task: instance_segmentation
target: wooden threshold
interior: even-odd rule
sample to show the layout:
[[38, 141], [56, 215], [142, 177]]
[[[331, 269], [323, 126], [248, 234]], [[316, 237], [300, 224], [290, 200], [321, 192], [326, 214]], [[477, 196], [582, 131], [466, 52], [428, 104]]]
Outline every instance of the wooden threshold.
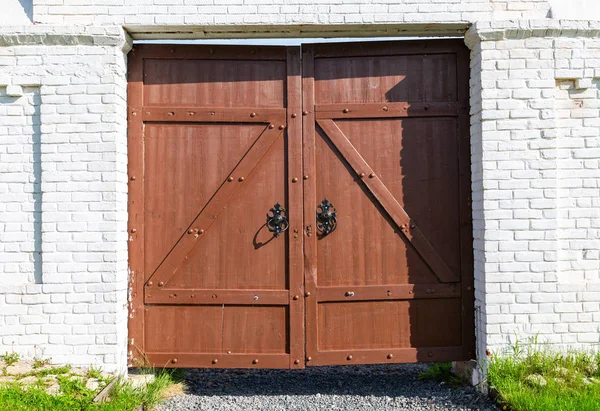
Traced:
[[146, 354], [147, 360], [152, 367], [185, 368], [254, 368], [258, 369], [265, 368], [274, 368], [285, 369], [289, 368], [289, 354], [284, 353], [270, 354], [261, 353], [259, 354], [238, 354], [234, 353], [230, 354], [216, 353], [212, 354], [182, 353], [178, 352], [158, 353], [150, 352]]
[[449, 347], [407, 348], [374, 349], [358, 350], [320, 351], [317, 356], [307, 362], [307, 366], [316, 365], [344, 365], [367, 364], [402, 363], [459, 361], [463, 360], [463, 346], [451, 346]]

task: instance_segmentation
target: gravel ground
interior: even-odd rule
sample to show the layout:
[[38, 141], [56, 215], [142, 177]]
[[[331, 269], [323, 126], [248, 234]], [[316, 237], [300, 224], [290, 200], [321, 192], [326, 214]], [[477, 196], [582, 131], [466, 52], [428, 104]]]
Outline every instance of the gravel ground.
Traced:
[[427, 366], [420, 364], [402, 364], [379, 366], [310, 367], [304, 370], [243, 370], [191, 369], [186, 371], [185, 383], [187, 387], [187, 394], [171, 398], [158, 407], [158, 411], [209, 410], [415, 410], [450, 410], [454, 411], [481, 410], [487, 411], [497, 410], [491, 401], [470, 387], [449, 388], [446, 384], [429, 381], [419, 381], [418, 377]]

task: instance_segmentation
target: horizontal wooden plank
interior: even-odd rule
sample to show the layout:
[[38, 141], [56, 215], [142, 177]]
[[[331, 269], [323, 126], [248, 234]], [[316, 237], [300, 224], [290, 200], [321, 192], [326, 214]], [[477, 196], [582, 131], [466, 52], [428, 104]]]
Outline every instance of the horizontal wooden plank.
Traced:
[[335, 57], [345, 58], [350, 57], [383, 56], [420, 54], [444, 54], [455, 53], [464, 47], [464, 41], [453, 39], [441, 39], [439, 40], [405, 41], [401, 42], [384, 41], [378, 42], [365, 42], [359, 43], [355, 42], [343, 43], [327, 43], [314, 45], [314, 58]]
[[306, 366], [316, 365], [345, 365], [368, 364], [401, 363], [432, 362], [461, 361], [471, 359], [463, 357], [463, 351], [461, 346], [454, 346], [450, 347], [434, 347], [416, 348], [357, 350], [321, 351], [313, 358], [307, 361]]
[[285, 369], [289, 368], [289, 354], [234, 354], [213, 353], [205, 354], [172, 352], [168, 353], [149, 352], [145, 355], [151, 367], [162, 368], [276, 368]]
[[143, 58], [162, 59], [180, 59], [191, 60], [195, 59], [238, 60], [287, 60], [286, 47], [274, 46], [241, 46], [219, 45], [155, 45], [149, 44], [147, 45], [135, 45], [132, 51]]
[[145, 304], [190, 305], [219, 305], [223, 304], [230, 305], [289, 305], [290, 299], [289, 291], [285, 290], [238, 290], [216, 289], [190, 289], [153, 287], [151, 290], [146, 287], [145, 296]]
[[444, 284], [437, 283], [433, 284], [417, 284], [395, 285], [362, 286], [330, 287], [318, 287], [316, 298], [318, 302], [351, 301], [403, 300], [411, 299], [442, 298], [459, 298], [461, 294], [460, 284]]
[[276, 126], [285, 125], [286, 109], [280, 108], [225, 108], [203, 107], [176, 107], [154, 106], [146, 106], [142, 108], [143, 120], [147, 122], [229, 122], [252, 123], [269, 123], [274, 122]]
[[453, 117], [458, 116], [459, 112], [457, 103], [451, 102], [445, 103], [396, 102], [392, 103], [353, 103], [349, 104], [341, 103], [316, 105], [315, 110], [316, 119], [368, 118], [410, 117]]

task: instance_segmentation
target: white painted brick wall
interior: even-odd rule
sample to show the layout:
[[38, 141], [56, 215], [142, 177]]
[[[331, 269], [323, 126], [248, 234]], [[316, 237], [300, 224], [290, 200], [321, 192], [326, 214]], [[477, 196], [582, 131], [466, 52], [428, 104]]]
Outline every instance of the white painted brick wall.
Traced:
[[486, 349], [502, 350], [518, 339], [536, 338], [560, 348], [598, 349], [600, 342], [600, 211], [600, 167], [598, 161], [600, 154], [600, 41], [596, 38], [600, 25], [596, 22], [529, 21], [505, 23], [478, 23], [467, 33], [467, 42], [472, 50], [471, 78], [472, 114], [473, 207], [477, 318], [478, 358], [484, 358]]
[[281, 25], [316, 24], [399, 23], [447, 23], [497, 19], [546, 18], [550, 7], [547, 0], [417, 0], [400, 2], [393, 0], [125, 0], [117, 1], [95, 0], [34, 0], [34, 21], [49, 24], [124, 24], [131, 28], [137, 25], [151, 26], [186, 25], [242, 25], [272, 24]]
[[[0, 240], [0, 352], [14, 350], [29, 356], [36, 354], [51, 358], [55, 363], [98, 364], [109, 370], [123, 370], [126, 363], [127, 214], [126, 87], [125, 60], [122, 48], [126, 42], [123, 33], [116, 28], [84, 30], [72, 29], [62, 30], [47, 28], [4, 30], [0, 52]], [[19, 93], [20, 86], [24, 86], [22, 98], [6, 96], [7, 92]], [[58, 42], [75, 45], [53, 45]], [[27, 44], [14, 46], [10, 43]]]
[[[98, 25], [112, 19], [111, 14], [95, 14], [89, 27], [36, 26], [0, 29], [0, 231], [0, 352], [14, 349], [31, 357], [35, 351], [60, 363], [99, 364], [109, 370], [123, 370], [126, 363], [127, 212], [126, 79], [123, 46], [128, 43], [120, 27]], [[515, 335], [523, 339], [534, 336], [560, 347], [595, 348], [600, 341], [600, 216], [598, 210], [600, 194], [600, 57], [600, 22], [543, 20], [479, 21], [468, 31], [467, 41], [472, 50], [471, 73], [471, 120], [474, 240], [478, 358], [484, 358], [486, 349], [503, 349]], [[299, 4], [279, 4], [284, 24], [302, 23], [304, 14], [318, 20], [320, 11], [338, 9], [340, 16], [369, 15], [366, 4], [351, 2], [315, 10]], [[262, 6], [232, 1], [232, 5], [213, 4], [214, 11], [201, 15], [212, 24], [235, 24], [237, 17], [266, 12]], [[521, 2], [522, 11], [512, 1], [488, 3], [494, 13], [544, 13], [545, 2]], [[104, 6], [70, 0], [73, 22], [78, 20], [77, 7], [91, 4], [100, 13]], [[399, 6], [370, 3], [374, 14]], [[432, 9], [422, 8], [423, 17], [444, 22]], [[61, 0], [44, 3], [37, 1], [38, 11], [61, 4]], [[340, 18], [330, 12], [320, 23]], [[68, 15], [50, 14], [63, 24]], [[479, 2], [455, 2], [465, 7]], [[172, 13], [188, 13], [186, 8]]]

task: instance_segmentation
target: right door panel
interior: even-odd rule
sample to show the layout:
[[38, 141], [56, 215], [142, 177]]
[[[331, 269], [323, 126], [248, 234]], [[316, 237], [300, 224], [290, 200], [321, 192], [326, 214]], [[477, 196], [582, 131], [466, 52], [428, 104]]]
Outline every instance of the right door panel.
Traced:
[[474, 332], [468, 100], [468, 51], [460, 41], [432, 41], [316, 45], [305, 49], [303, 54], [305, 206], [305, 261], [307, 365], [465, 360], [473, 358]]

